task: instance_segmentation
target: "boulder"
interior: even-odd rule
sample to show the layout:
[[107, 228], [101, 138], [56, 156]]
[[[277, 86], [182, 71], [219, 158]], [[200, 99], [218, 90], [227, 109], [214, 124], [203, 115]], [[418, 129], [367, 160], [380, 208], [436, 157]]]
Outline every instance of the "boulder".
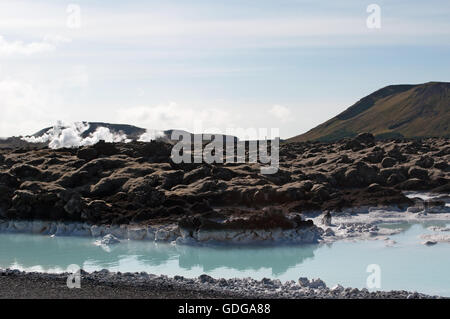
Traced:
[[107, 143], [103, 140], [100, 140], [99, 142], [92, 146], [93, 148], [98, 154], [99, 155], [109, 156], [114, 155], [119, 153], [119, 151], [115, 146], [113, 143]]
[[423, 189], [425, 185], [424, 184], [422, 180], [417, 178], [411, 178], [401, 183], [396, 186], [398, 189], [407, 190], [419, 190]]
[[184, 207], [180, 206], [174, 206], [167, 208], [167, 214], [170, 215], [180, 215], [178, 216], [186, 215], [187, 210]]
[[384, 168], [379, 171], [378, 178], [378, 182], [383, 185], [394, 185], [404, 181], [407, 179], [407, 171], [401, 167], [395, 168]]
[[387, 148], [387, 155], [396, 159], [397, 161], [402, 162], [406, 160], [406, 158], [402, 153], [398, 145], [392, 145]]
[[415, 162], [415, 166], [416, 165], [422, 168], [427, 168], [425, 169], [431, 168], [434, 164], [434, 160], [432, 157], [428, 156], [424, 156]]
[[205, 213], [213, 210], [208, 201], [206, 200], [204, 200], [200, 202], [195, 202], [190, 208], [192, 212], [197, 213]]
[[13, 175], [9, 173], [0, 172], [0, 185], [3, 185], [7, 187], [14, 188], [18, 187], [19, 183], [18, 179]]
[[161, 185], [164, 189], [169, 190], [173, 187], [177, 185], [182, 183], [184, 175], [184, 171], [182, 170], [173, 170], [169, 171], [166, 171], [159, 175], [162, 180], [162, 185]]
[[408, 176], [409, 174], [410, 178], [416, 178], [425, 181], [429, 179], [429, 176], [427, 170], [419, 168], [413, 167], [411, 167], [408, 171]]
[[238, 175], [237, 174], [231, 170], [227, 168], [215, 166], [212, 169], [211, 173], [213, 177], [220, 180], [229, 181], [234, 177]]
[[313, 164], [314, 166], [318, 166], [319, 165], [327, 162], [327, 159], [323, 157], [320, 157], [314, 161]]
[[367, 189], [369, 191], [367, 192], [373, 193], [378, 192], [384, 189], [383, 188], [383, 187], [376, 183], [372, 183], [374, 184], [369, 185]]
[[360, 143], [367, 145], [371, 145], [375, 143], [375, 138], [373, 134], [369, 133], [361, 133], [355, 137], [354, 140], [358, 141]]
[[313, 198], [319, 199], [319, 200], [323, 201], [327, 200], [330, 196], [328, 189], [323, 185], [319, 184], [316, 184], [311, 188], [310, 193], [314, 194], [313, 195]]
[[322, 224], [326, 226], [331, 226], [332, 221], [332, 217], [330, 212], [328, 211], [327, 210], [324, 214], [324, 216], [322, 218]]
[[302, 287], [309, 287], [310, 281], [309, 282], [308, 278], [304, 277], [300, 277], [298, 280], [298, 284]]
[[445, 171], [447, 171], [449, 167], [449, 164], [445, 161], [439, 161], [441, 162], [436, 162], [434, 165], [435, 168]]
[[85, 148], [80, 148], [77, 153], [77, 157], [80, 159], [87, 160], [85, 161], [90, 161], [97, 158], [98, 156], [98, 152], [92, 147], [83, 147]]
[[77, 219], [81, 216], [82, 209], [83, 207], [83, 203], [79, 194], [75, 193], [74, 193], [67, 202], [64, 206], [64, 210], [67, 212], [70, 217]]
[[389, 168], [394, 166], [397, 162], [398, 161], [394, 158], [390, 157], [386, 157], [382, 160], [381, 165], [384, 168]]
[[344, 141], [344, 143], [341, 148], [343, 150], [351, 150], [356, 152], [357, 151], [364, 149], [364, 146], [358, 141], [354, 139], [350, 139], [352, 140], [348, 140]]
[[344, 287], [341, 285], [339, 284], [331, 288], [331, 291], [335, 293], [340, 293], [344, 291]]
[[384, 151], [382, 149], [378, 148], [376, 149], [375, 149], [364, 158], [365, 161], [375, 164], [380, 163], [383, 159], [384, 155]]
[[120, 240], [113, 235], [111, 234], [107, 234], [109, 235], [106, 235], [101, 239], [100, 244], [103, 245], [108, 246], [120, 243]]
[[155, 188], [159, 184], [158, 175], [147, 175], [147, 176], [134, 179], [127, 181], [122, 187], [123, 191], [126, 192], [129, 200], [149, 207], [157, 207], [163, 204], [166, 199], [164, 191]]
[[437, 243], [436, 241], [426, 240], [428, 241], [425, 241], [421, 244], [428, 246], [433, 246], [437, 244]]
[[[291, 201], [295, 200], [299, 200], [305, 197], [305, 191], [312, 189], [312, 183], [308, 182], [307, 183], [299, 182], [292, 182], [294, 183], [289, 183], [281, 186], [275, 189], [275, 193], [274, 196], [270, 196], [272, 188], [266, 187], [262, 188], [257, 192], [258, 194], [255, 193], [255, 199], [258, 198], [257, 202], [263, 203], [271, 200], [272, 199], [278, 202]], [[262, 195], [267, 194], [267, 197]]]
[[28, 190], [16, 190], [12, 199], [12, 205], [19, 214], [20, 212], [20, 217], [25, 218], [30, 217], [32, 217], [28, 215], [32, 213], [33, 204], [34, 205], [37, 201], [37, 195], [32, 192]]
[[211, 171], [210, 167], [206, 166], [202, 166], [191, 171], [184, 173], [183, 179], [183, 183], [186, 184], [191, 184], [191, 183], [204, 178], [210, 176], [211, 172]]
[[362, 161], [359, 161], [354, 163], [351, 167], [349, 167], [345, 173], [344, 178], [344, 186], [361, 187], [369, 185], [372, 183], [377, 181], [378, 173], [377, 168]]
[[73, 172], [69, 172], [61, 176], [57, 182], [60, 185], [67, 188], [73, 188], [81, 186], [89, 182], [91, 178], [91, 174], [89, 174], [89, 172], [79, 169]]
[[338, 158], [337, 163], [339, 163], [348, 164], [353, 163], [353, 159], [352, 161], [348, 156], [348, 155], [343, 154], [345, 155], [341, 155], [339, 159]]
[[147, 210], [143, 211], [141, 211], [135, 214], [132, 219], [131, 221], [134, 223], [141, 223], [145, 221], [151, 220], [153, 217], [153, 215], [151, 211]]
[[312, 279], [310, 282], [309, 287], [315, 289], [322, 289], [327, 287], [325, 283], [325, 282], [318, 278], [316, 279]]
[[41, 176], [42, 175], [42, 171], [38, 168], [27, 164], [15, 164], [10, 170], [11, 173], [19, 178], [37, 178]]
[[208, 275], [204, 274], [203, 274], [198, 277], [198, 278], [201, 283], [214, 283], [215, 281], [216, 280], [212, 277]]
[[91, 222], [97, 222], [102, 219], [103, 216], [110, 211], [112, 206], [104, 201], [105, 200], [91, 200], [83, 209], [80, 218]]
[[122, 186], [129, 178], [124, 176], [113, 176], [111, 177], [107, 177], [102, 179], [96, 184], [91, 186], [90, 188], [90, 192], [92, 196], [109, 196], [117, 192], [117, 190], [121, 188]]

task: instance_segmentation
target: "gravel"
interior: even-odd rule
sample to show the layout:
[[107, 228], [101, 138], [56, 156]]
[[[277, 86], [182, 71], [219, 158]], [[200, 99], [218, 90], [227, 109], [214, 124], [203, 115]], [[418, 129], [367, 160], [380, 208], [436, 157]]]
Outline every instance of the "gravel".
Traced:
[[2, 269], [0, 273], [0, 298], [130, 298], [149, 299], [166, 298], [268, 298], [285, 298], [289, 299], [306, 298], [363, 298], [378, 299], [382, 298], [397, 299], [440, 298], [440, 297], [405, 291], [379, 291], [371, 292], [366, 289], [346, 288], [339, 286], [330, 289], [319, 279], [311, 279], [301, 278], [299, 283], [292, 281], [282, 283], [278, 280], [266, 278], [259, 281], [251, 278], [237, 279], [216, 279], [204, 274], [195, 279], [178, 276], [171, 278], [163, 275], [159, 276], [143, 272], [139, 273], [117, 273], [104, 270], [88, 273], [81, 270], [81, 288], [69, 289], [66, 284], [69, 273], [57, 274], [30, 272], [8, 269]]

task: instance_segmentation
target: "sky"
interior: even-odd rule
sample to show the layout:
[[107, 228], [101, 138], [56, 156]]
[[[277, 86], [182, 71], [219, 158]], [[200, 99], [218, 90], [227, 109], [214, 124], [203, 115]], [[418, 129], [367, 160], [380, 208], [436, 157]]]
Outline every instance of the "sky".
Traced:
[[433, 81], [450, 81], [450, 2], [446, 0], [346, 1], [300, 0], [206, 0], [122, 1], [0, 0], [0, 136], [27, 135], [58, 122], [93, 121], [131, 124], [153, 130], [184, 129], [194, 132], [206, 131], [226, 133], [229, 128], [278, 128], [281, 138], [288, 138], [302, 133], [338, 114], [363, 97], [382, 87], [393, 84], [412, 84]]

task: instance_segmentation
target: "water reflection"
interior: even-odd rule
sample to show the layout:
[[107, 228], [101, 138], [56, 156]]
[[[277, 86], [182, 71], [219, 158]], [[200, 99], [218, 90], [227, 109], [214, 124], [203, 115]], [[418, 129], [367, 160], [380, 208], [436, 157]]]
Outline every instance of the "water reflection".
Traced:
[[318, 245], [303, 245], [305, 246], [285, 247], [269, 247], [221, 248], [214, 248], [204, 247], [200, 249], [194, 247], [182, 246], [176, 248], [179, 252], [179, 266], [188, 270], [199, 265], [206, 272], [210, 272], [221, 267], [226, 267], [242, 271], [247, 270], [252, 270], [256, 271], [262, 268], [268, 268], [272, 270], [272, 274], [276, 276], [280, 275], [286, 272], [289, 268], [303, 263], [306, 259], [314, 257], [314, 252], [318, 247]]
[[257, 279], [265, 277], [277, 278], [281, 280], [297, 280], [300, 276], [323, 279], [330, 287], [338, 283], [350, 287], [364, 288], [367, 280], [367, 265], [377, 263], [382, 269], [382, 290], [398, 289], [450, 296], [450, 277], [447, 272], [450, 268], [449, 243], [440, 243], [430, 247], [422, 244], [421, 235], [433, 233], [428, 227], [433, 226], [450, 226], [447, 222], [426, 222], [420, 224], [406, 223], [390, 225], [394, 228], [402, 228], [403, 232], [389, 237], [397, 243], [387, 248], [385, 240], [353, 241], [338, 241], [332, 245], [316, 245], [269, 247], [198, 247], [157, 244], [152, 242], [124, 241], [106, 251], [101, 247], [94, 245], [94, 239], [75, 237], [51, 237], [22, 234], [0, 234], [0, 267], [22, 268], [26, 270], [49, 271], [65, 271], [70, 264], [77, 264], [89, 271], [107, 268], [113, 271], [129, 272], [140, 271], [171, 276], [180, 275], [187, 277], [195, 277], [205, 272], [215, 277], [233, 278], [250, 276]]
[[276, 247], [196, 247], [134, 241], [124, 241], [107, 249], [94, 245], [94, 240], [89, 238], [69, 237], [56, 237], [38, 236], [26, 234], [0, 234], [0, 267], [7, 267], [13, 266], [28, 269], [37, 266], [44, 271], [59, 269], [64, 271], [70, 264], [85, 265], [92, 269], [120, 269], [122, 265], [132, 265], [132, 268], [138, 268], [142, 271], [151, 271], [154, 267], [167, 265], [170, 261], [175, 261], [181, 269], [189, 270], [200, 267], [205, 272], [210, 272], [216, 269], [224, 267], [240, 271], [252, 270], [257, 271], [263, 268], [271, 269], [274, 276], [284, 274], [289, 268], [300, 264], [309, 258], [314, 258], [314, 252], [320, 245], [315, 245]]

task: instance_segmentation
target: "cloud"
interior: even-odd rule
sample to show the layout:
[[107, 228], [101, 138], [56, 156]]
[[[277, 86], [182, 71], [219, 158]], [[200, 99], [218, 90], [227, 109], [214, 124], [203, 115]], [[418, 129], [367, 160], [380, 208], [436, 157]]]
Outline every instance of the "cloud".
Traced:
[[280, 105], [274, 105], [269, 109], [269, 113], [274, 116], [279, 120], [283, 122], [288, 122], [292, 120], [291, 113], [290, 109], [284, 106]]
[[182, 106], [174, 102], [152, 106], [140, 106], [120, 109], [117, 113], [117, 119], [119, 122], [130, 123], [149, 129], [157, 130], [160, 129], [181, 129], [196, 133], [202, 132], [205, 130], [214, 133], [224, 129], [232, 124], [234, 118], [231, 113], [224, 109], [211, 107], [206, 108], [194, 107], [186, 105]]
[[4, 39], [4, 37], [0, 36], [0, 56], [21, 55], [31, 55], [39, 53], [49, 52], [55, 50], [55, 45], [46, 41], [37, 42], [25, 43], [21, 41], [11, 41], [9, 42]]
[[[153, 47], [159, 50], [177, 47], [194, 49], [203, 48], [249, 48], [361, 45], [374, 44], [403, 44], [432, 43], [440, 44], [450, 36], [450, 24], [447, 18], [449, 7], [442, 1], [436, 1], [435, 5], [411, 5], [405, 1], [397, 4], [382, 5], [382, 28], [375, 33], [366, 27], [367, 7], [356, 2], [333, 4], [323, 0], [305, 4], [300, 1], [292, 1], [291, 5], [281, 8], [275, 4], [263, 5], [261, 9], [256, 11], [244, 1], [238, 4], [224, 4], [216, 3], [195, 5], [162, 3], [136, 5], [112, 6], [106, 11], [101, 5], [83, 4], [82, 9], [83, 32], [70, 33], [74, 39], [91, 43], [118, 43], [131, 49], [135, 47]], [[56, 29], [64, 29], [67, 16], [64, 8], [49, 1], [39, 2], [25, 1], [18, 4], [0, 5], [0, 29], [7, 34], [24, 34], [34, 37], [49, 33]]]
[[0, 79], [0, 108], [1, 112], [0, 121], [0, 135], [7, 136], [19, 134], [28, 133], [30, 129], [36, 129], [36, 122], [48, 116], [50, 113], [48, 109], [50, 99], [47, 92], [29, 82], [10, 78]]
[[[88, 75], [82, 70], [68, 68], [68, 70], [64, 69], [57, 72], [49, 72], [41, 74], [37, 77], [27, 74], [22, 74], [19, 76], [8, 76], [0, 77], [0, 136], [27, 135], [46, 127], [60, 119], [68, 121], [85, 120], [79, 118], [82, 113], [77, 103], [72, 103], [73, 99], [67, 98], [69, 93], [78, 94], [83, 87], [88, 84]], [[1, 73], [11, 73], [6, 71]]]
[[64, 43], [68, 43], [72, 42], [72, 40], [71, 38], [56, 34], [52, 34], [44, 36], [44, 42], [49, 43], [55, 44]]
[[65, 78], [61, 79], [64, 85], [70, 88], [80, 88], [89, 86], [90, 77], [89, 75], [88, 68], [84, 65], [75, 65], [68, 68], [66, 74], [65, 73]]
[[59, 43], [67, 43], [71, 41], [71, 39], [58, 35], [49, 35], [45, 36], [43, 40], [35, 42], [25, 43], [19, 40], [13, 41], [7, 41], [4, 37], [0, 35], [0, 56], [6, 56], [19, 55], [30, 56], [36, 54], [44, 53], [54, 51]]

